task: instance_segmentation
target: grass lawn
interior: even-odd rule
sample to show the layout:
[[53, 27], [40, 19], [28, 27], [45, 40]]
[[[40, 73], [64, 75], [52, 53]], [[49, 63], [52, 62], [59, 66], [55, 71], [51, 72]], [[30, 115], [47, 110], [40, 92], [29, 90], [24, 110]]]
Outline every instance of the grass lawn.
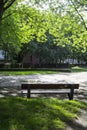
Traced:
[[87, 72], [87, 67], [83, 67], [75, 66], [76, 67], [72, 67], [72, 72]]
[[[18, 70], [18, 71], [15, 70], [15, 71], [12, 71], [10, 70], [10, 71], [0, 71], [0, 75], [7, 75], [7, 76], [11, 76], [11, 75], [33, 75], [33, 74], [58, 74], [59, 72], [55, 70], [50, 71], [50, 70], [28, 70], [28, 71], [22, 71], [22, 70]], [[78, 66], [72, 67], [72, 69], [71, 70], [72, 72], [87, 72], [87, 68], [86, 67], [78, 67]], [[65, 69], [66, 70], [66, 69]], [[66, 72], [67, 72], [67, 71]]]
[[21, 70], [17, 71], [0, 71], [0, 75], [10, 75], [8, 76], [15, 75], [25, 75], [38, 74], [54, 74], [59, 72], [57, 71], [46, 71], [44, 70], [40, 71], [42, 70], [38, 70], [34, 71], [36, 70], [24, 71], [19, 71]]
[[4, 98], [0, 98], [0, 130], [65, 130], [66, 124], [73, 118], [77, 118], [78, 113], [81, 107], [82, 108], [87, 108], [87, 104], [81, 103], [83, 102], [75, 101], [63, 100], [59, 100], [55, 98], [47, 98], [49, 99], [43, 98], [35, 98], [31, 99], [15, 97], [8, 97]]

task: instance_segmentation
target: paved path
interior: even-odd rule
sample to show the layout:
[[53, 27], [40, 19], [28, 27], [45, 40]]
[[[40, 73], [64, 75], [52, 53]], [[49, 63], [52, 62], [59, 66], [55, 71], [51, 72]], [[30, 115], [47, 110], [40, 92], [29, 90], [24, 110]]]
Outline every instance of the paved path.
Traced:
[[[0, 95], [1, 97], [5, 96], [9, 96], [10, 95], [15, 96], [19, 94], [20, 94], [20, 89], [21, 83], [26, 81], [28, 82], [32, 82], [37, 83], [35, 82], [44, 83], [79, 83], [80, 85], [80, 89], [79, 87], [78, 94], [73, 98], [78, 99], [80, 99], [82, 101], [87, 102], [87, 72], [81, 72], [79, 73], [67, 73], [51, 74], [42, 75], [40, 74], [35, 75], [19, 76], [0, 76]], [[81, 114], [79, 115], [78, 119], [75, 120], [71, 122], [70, 123], [67, 127], [66, 130], [87, 130], [87, 111], [85, 110], [81, 110]]]
[[3, 86], [10, 86], [8, 87], [13, 86], [20, 86], [21, 82], [25, 81], [34, 82], [45, 82], [50, 83], [48, 82], [53, 83], [63, 82], [62, 83], [64, 82], [71, 83], [71, 82], [74, 83], [79, 83], [83, 86], [85, 86], [86, 83], [87, 85], [87, 72], [82, 72], [78, 73], [66, 73], [52, 74], [48, 74], [40, 75], [42, 74], [33, 75], [29, 75], [15, 76], [0, 76], [0, 87]]
[[[0, 76], [0, 86], [1, 90], [2, 88], [6, 89], [2, 91], [3, 93], [8, 95], [10, 94], [15, 96], [16, 95], [20, 92], [17, 91], [17, 89], [20, 90], [21, 83], [26, 81], [29, 82], [38, 83], [36, 82], [43, 83], [78, 83], [80, 84], [79, 93], [78, 95], [75, 95], [77, 99], [83, 100], [87, 102], [87, 72], [82, 72], [78, 73], [66, 73], [52, 74], [48, 74], [40, 75], [42, 74], [33, 75], [13, 76]], [[2, 93], [0, 96], [3, 96]], [[8, 90], [9, 88], [10, 90], [10, 91]], [[9, 93], [6, 92], [8, 91]]]

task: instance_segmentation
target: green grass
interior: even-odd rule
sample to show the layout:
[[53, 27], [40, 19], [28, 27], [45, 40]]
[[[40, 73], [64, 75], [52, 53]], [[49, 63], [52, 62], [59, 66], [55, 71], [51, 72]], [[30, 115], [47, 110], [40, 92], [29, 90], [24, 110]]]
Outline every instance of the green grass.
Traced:
[[54, 74], [59, 72], [55, 71], [43, 71], [45, 70], [41, 71], [42, 70], [37, 71], [33, 70], [35, 71], [0, 71], [0, 75], [10, 75], [8, 76], [15, 75], [27, 75], [40, 74]]
[[7, 97], [5, 98], [0, 98], [0, 130], [65, 130], [66, 124], [73, 118], [77, 118], [77, 114], [81, 107], [82, 108], [86, 108], [87, 104], [81, 103], [83, 102], [75, 101], [63, 100], [59, 100], [55, 98], [45, 99], [47, 98], [35, 98], [31, 99], [15, 97]]
[[[14, 70], [16, 71], [0, 71], [0, 75], [5, 75], [10, 76], [14, 75], [12, 76], [17, 75], [27, 75], [40, 74], [58, 74], [59, 72], [54, 70], [50, 71], [51, 70], [33, 70], [23, 71], [17, 70], [19, 71]], [[86, 67], [82, 67], [74, 66], [76, 67], [72, 67], [72, 72], [87, 72], [87, 68]], [[63, 69], [65, 70], [67, 69]], [[66, 72], [67, 72], [68, 71], [66, 71]]]
[[87, 67], [83, 67], [75, 66], [76, 67], [72, 67], [72, 72], [87, 72]]

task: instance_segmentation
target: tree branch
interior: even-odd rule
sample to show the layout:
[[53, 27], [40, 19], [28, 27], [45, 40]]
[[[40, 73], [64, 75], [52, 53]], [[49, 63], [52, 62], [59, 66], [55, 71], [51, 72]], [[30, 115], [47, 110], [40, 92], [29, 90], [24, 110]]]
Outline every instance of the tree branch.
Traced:
[[9, 0], [6, 0], [2, 3], [6, 4], [8, 1]]
[[1, 19], [2, 20], [3, 20], [13, 14], [14, 13], [11, 13]]
[[[16, 0], [11, 0], [11, 3], [10, 1], [6, 7], [4, 7], [4, 11], [8, 9]], [[8, 0], [6, 0], [6, 1], [7, 1]]]
[[15, 13], [16, 13], [16, 10], [13, 10], [12, 12], [7, 15], [1, 18], [3, 19], [0, 20], [3, 20]]
[[70, 0], [73, 5], [75, 10], [79, 16], [82, 21], [85, 28], [87, 31], [87, 27], [84, 19], [80, 13], [79, 12], [77, 8], [72, 0]]

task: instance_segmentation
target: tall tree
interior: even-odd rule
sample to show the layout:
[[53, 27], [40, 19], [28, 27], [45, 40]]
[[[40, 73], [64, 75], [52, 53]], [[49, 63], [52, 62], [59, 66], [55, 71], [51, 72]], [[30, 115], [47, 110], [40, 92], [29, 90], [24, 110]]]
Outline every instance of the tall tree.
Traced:
[[[27, 43], [35, 38], [38, 39], [36, 40], [42, 42], [46, 41], [46, 37], [45, 33], [48, 27], [48, 23], [45, 20], [45, 14], [36, 9], [23, 4], [22, 4], [17, 7], [15, 12], [10, 15], [5, 19], [2, 20], [2, 23], [0, 27], [0, 48], [9, 52], [10, 56], [12, 52], [11, 50], [15, 49], [14, 50], [15, 53], [16, 51], [16, 54], [19, 50], [20, 51], [22, 44]], [[12, 8], [7, 9], [9, 10], [5, 12], [6, 17], [14, 8], [10, 7]]]

